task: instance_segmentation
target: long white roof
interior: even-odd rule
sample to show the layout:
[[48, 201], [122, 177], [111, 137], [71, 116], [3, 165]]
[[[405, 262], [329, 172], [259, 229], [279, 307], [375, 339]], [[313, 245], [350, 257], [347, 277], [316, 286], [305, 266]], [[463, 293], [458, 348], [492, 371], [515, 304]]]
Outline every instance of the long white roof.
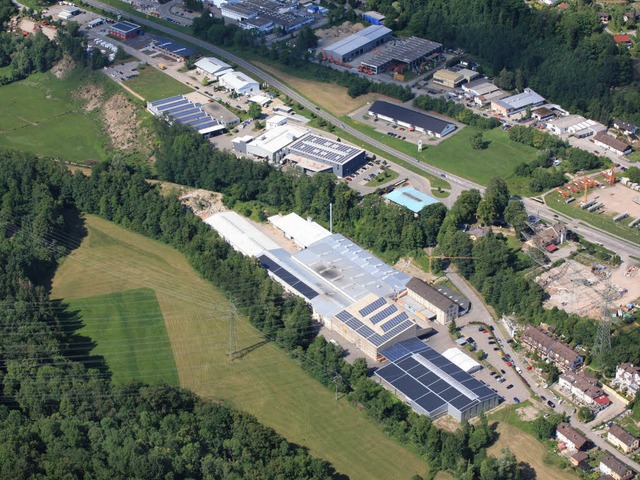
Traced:
[[205, 219], [205, 222], [217, 231], [219, 235], [229, 243], [234, 249], [247, 256], [257, 257], [267, 250], [278, 249], [279, 245], [269, 238], [236, 212], [229, 211], [217, 213]]
[[442, 353], [442, 355], [467, 373], [471, 373], [476, 371], [482, 368], [481, 365], [459, 349], [454, 347], [447, 350]]
[[235, 90], [241, 89], [249, 85], [253, 84], [257, 85], [259, 83], [250, 77], [241, 72], [232, 71], [220, 77], [220, 81]]
[[198, 60], [194, 65], [199, 68], [212, 75], [217, 73], [223, 70], [229, 69], [232, 67], [224, 62], [214, 57], [205, 57]]
[[283, 232], [287, 237], [292, 238], [301, 248], [306, 248], [317, 241], [331, 235], [329, 231], [317, 223], [312, 221], [307, 221], [295, 213], [291, 213], [285, 216], [279, 215], [275, 215], [268, 218], [269, 221]]

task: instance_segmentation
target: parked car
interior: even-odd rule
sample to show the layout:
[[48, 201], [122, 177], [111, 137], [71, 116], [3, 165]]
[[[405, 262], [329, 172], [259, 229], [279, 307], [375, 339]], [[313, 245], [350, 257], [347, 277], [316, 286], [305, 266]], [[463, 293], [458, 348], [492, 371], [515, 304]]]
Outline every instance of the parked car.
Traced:
[[514, 397], [514, 401], [516, 404], [520, 403], [520, 401], [518, 397]]
[[494, 347], [493, 350], [494, 351], [499, 351], [500, 349], [498, 347]]
[[541, 397], [540, 397], [542, 401], [546, 401], [547, 400], [546, 397], [541, 395]]
[[500, 370], [502, 374], [506, 374], [506, 371], [503, 369]]
[[555, 408], [555, 404], [550, 400], [548, 400], [547, 403], [548, 406], [552, 408]]
[[488, 344], [493, 345], [497, 344], [496, 343], [496, 342], [492, 340], [488, 342]]
[[508, 390], [513, 388], [513, 384], [509, 384], [506, 388]]
[[490, 376], [494, 376], [498, 374], [494, 371], [491, 371], [490, 374]]
[[484, 328], [482, 325], [478, 327], [478, 331], [481, 332], [485, 329]]
[[501, 357], [501, 360], [506, 363], [508, 362], [507, 358], [505, 357]]

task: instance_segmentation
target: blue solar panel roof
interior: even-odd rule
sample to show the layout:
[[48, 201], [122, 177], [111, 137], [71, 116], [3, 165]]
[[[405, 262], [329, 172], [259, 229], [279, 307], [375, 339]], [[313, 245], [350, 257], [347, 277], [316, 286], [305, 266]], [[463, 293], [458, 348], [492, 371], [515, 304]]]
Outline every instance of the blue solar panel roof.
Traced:
[[359, 314], [363, 317], [368, 315], [372, 313], [379, 308], [386, 304], [386, 300], [383, 298], [378, 298], [373, 302], [363, 308], [363, 309], [359, 310]]
[[483, 383], [475, 379], [430, 347], [417, 339], [409, 339], [384, 349], [379, 353], [392, 362], [376, 371], [376, 375], [388, 382], [408, 399], [428, 412], [433, 412], [448, 404], [460, 412], [468, 411], [482, 401], [487, 400], [493, 397], [497, 398], [497, 394]]
[[408, 320], [408, 316], [405, 311], [400, 313], [400, 314], [396, 316], [384, 323], [381, 327], [384, 332], [387, 332], [393, 328], [401, 324], [404, 320]]
[[155, 107], [156, 106], [162, 105], [166, 103], [170, 103], [183, 98], [182, 95], [177, 95], [175, 96], [162, 99], [151, 102], [151, 105]]
[[310, 300], [318, 296], [318, 293], [303, 282], [265, 255], [259, 256], [259, 261], [262, 266], [281, 279], [286, 283], [299, 292], [306, 298]]
[[374, 315], [370, 318], [371, 323], [375, 325], [376, 324], [389, 316], [394, 313], [398, 311], [397, 307], [396, 306], [392, 304]]

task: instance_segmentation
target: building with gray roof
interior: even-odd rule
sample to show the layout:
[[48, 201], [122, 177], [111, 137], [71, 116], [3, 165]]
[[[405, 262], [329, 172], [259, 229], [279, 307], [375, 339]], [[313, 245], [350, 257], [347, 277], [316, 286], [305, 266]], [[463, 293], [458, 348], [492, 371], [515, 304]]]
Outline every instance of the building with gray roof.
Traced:
[[377, 100], [369, 107], [368, 114], [374, 118], [379, 118], [385, 121], [395, 123], [401, 126], [405, 127], [411, 131], [415, 130], [437, 138], [442, 138], [454, 131], [456, 128], [455, 124], [434, 117], [398, 104], [394, 103]]
[[417, 37], [410, 37], [405, 39], [392, 41], [369, 53], [361, 61], [360, 69], [367, 73], [378, 74], [391, 70], [405, 71], [406, 69], [413, 70], [419, 67], [421, 63], [430, 57], [438, 54], [443, 51], [443, 45], [439, 43]]
[[343, 178], [357, 171], [360, 167], [366, 163], [366, 152], [364, 149], [352, 146], [342, 142], [337, 142], [321, 136], [313, 134], [309, 134], [290, 144], [285, 150], [287, 154], [291, 154], [327, 165], [331, 167], [334, 174], [339, 178]]
[[324, 49], [324, 52], [327, 56], [329, 60], [347, 63], [356, 57], [372, 50], [388, 41], [392, 39], [392, 30], [381, 25], [372, 25], [364, 29], [332, 44]]
[[525, 88], [523, 92], [515, 95], [491, 102], [491, 110], [501, 113], [503, 116], [508, 117], [530, 108], [536, 107], [546, 103], [545, 99], [530, 88]]
[[414, 300], [435, 314], [437, 322], [444, 325], [449, 323], [457, 318], [459, 314], [459, 305], [451, 299], [446, 296], [442, 293], [418, 278], [414, 277], [407, 283], [407, 295]]
[[476, 379], [429, 346], [415, 338], [398, 342], [381, 350], [380, 355], [388, 360], [389, 364], [379, 369], [375, 373], [381, 384], [408, 403], [417, 413], [429, 416], [432, 420], [447, 414], [459, 421], [467, 420], [500, 404], [498, 394], [482, 382]]
[[192, 102], [182, 95], [179, 95], [147, 103], [147, 110], [155, 116], [163, 117], [170, 123], [176, 122], [183, 125], [192, 127], [202, 135], [209, 137], [224, 130], [225, 126], [220, 122], [204, 111], [202, 104]]

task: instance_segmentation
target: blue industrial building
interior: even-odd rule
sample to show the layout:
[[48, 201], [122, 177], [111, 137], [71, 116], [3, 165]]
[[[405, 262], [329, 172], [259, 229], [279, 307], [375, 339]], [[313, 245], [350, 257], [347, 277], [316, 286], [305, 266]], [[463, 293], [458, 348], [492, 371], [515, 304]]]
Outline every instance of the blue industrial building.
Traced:
[[385, 196], [385, 198], [418, 214], [424, 207], [440, 202], [432, 197], [423, 193], [413, 187], [407, 186], [394, 190]]

